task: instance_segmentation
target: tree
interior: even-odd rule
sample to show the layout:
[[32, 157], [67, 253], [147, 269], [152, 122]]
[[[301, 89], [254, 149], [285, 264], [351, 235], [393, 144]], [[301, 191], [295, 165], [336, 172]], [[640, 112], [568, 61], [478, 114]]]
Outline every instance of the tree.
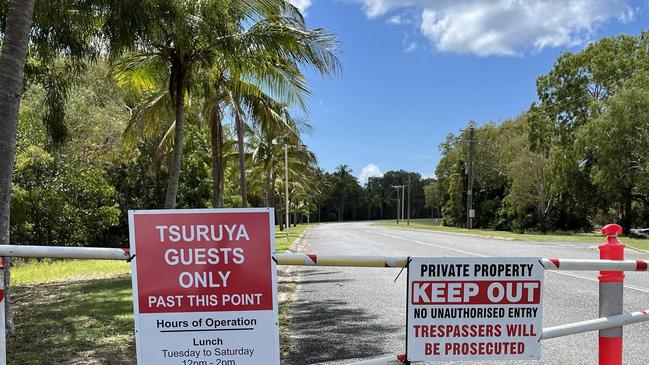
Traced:
[[166, 86], [174, 108], [173, 143], [173, 156], [170, 162], [165, 208], [173, 209], [176, 204], [182, 160], [184, 137], [186, 96], [191, 93], [192, 79], [198, 70], [207, 69], [213, 65], [218, 49], [231, 41], [228, 31], [233, 17], [239, 18], [239, 14], [253, 14], [268, 8], [256, 3], [261, 9], [252, 8], [246, 1], [235, 1], [226, 6], [219, 0], [196, 2], [169, 0], [158, 3], [125, 0], [111, 2], [108, 13], [105, 32], [108, 36], [112, 58], [117, 59], [126, 50], [135, 52], [117, 65], [120, 73], [125, 79], [130, 78], [135, 82], [159, 90]]
[[439, 187], [437, 181], [432, 181], [424, 186], [425, 200], [425, 206], [431, 208], [431, 218], [436, 218], [436, 212], [439, 217], [441, 214], [441, 207], [443, 204], [443, 199], [442, 192]]
[[528, 210], [532, 209], [537, 218], [536, 223], [544, 233], [548, 228], [547, 218], [555, 200], [551, 184], [549, 165], [547, 158], [542, 155], [523, 149], [519, 152], [518, 158], [509, 164], [508, 169], [508, 174], [511, 181], [511, 186], [507, 198], [512, 210], [516, 215], [514, 228], [522, 229], [528, 224], [524, 221], [528, 214]]
[[[305, 96], [310, 93], [299, 67], [311, 67], [324, 75], [335, 72], [339, 67], [339, 62], [334, 53], [337, 43], [334, 37], [320, 29], [308, 29], [304, 20], [298, 9], [282, 1], [283, 12], [266, 16], [245, 30], [240, 20], [234, 27], [241, 33], [232, 35], [236, 41], [232, 49], [223, 51], [222, 61], [215, 64], [217, 76], [214, 86], [218, 91], [214, 94], [226, 97], [225, 104], [229, 106], [234, 119], [239, 153], [240, 187], [243, 207], [247, 206], [246, 172], [244, 154], [245, 120], [249, 118], [255, 121], [277, 121], [273, 114], [277, 108], [275, 103], [282, 103], [288, 106], [296, 106], [306, 110]], [[215, 108], [219, 107], [223, 100], [211, 100]]]
[[[0, 60], [0, 88], [3, 92], [0, 96], [0, 244], [10, 244], [10, 220], [11, 188], [16, 146], [17, 124], [23, 80], [25, 60], [35, 0], [12, 0], [9, 5]], [[9, 333], [13, 333], [14, 327], [9, 302], [9, 287], [10, 277], [8, 261], [4, 268], [2, 276], [6, 299], [5, 312], [6, 326]]]
[[[206, 23], [212, 38], [201, 43], [195, 41], [196, 50], [186, 49], [189, 65], [194, 65], [193, 75], [202, 80], [199, 96], [205, 98], [203, 114], [209, 117], [213, 162], [213, 206], [222, 205], [223, 153], [223, 133], [222, 120], [228, 111], [234, 122], [239, 153], [240, 186], [242, 206], [247, 206], [247, 188], [245, 162], [245, 129], [246, 119], [255, 119], [255, 113], [272, 114], [272, 102], [280, 102], [305, 108], [304, 96], [309, 93], [299, 66], [310, 66], [325, 75], [338, 69], [339, 63], [333, 52], [336, 45], [335, 38], [320, 29], [307, 29], [302, 16], [296, 8], [281, 0], [275, 0], [261, 7], [247, 7], [238, 2], [233, 2], [219, 8], [221, 15], [217, 26]], [[165, 92], [159, 87], [168, 83], [169, 77], [161, 73], [160, 67], [168, 63], [174, 64], [172, 59], [160, 64], [145, 53], [123, 63], [122, 72], [131, 78], [150, 79], [158, 75], [153, 83], [158, 85], [159, 94], [146, 107], [157, 108], [156, 104], [166, 102], [159, 95]], [[179, 133], [178, 118], [174, 119], [175, 136]], [[180, 51], [162, 52], [157, 49], [154, 55], [171, 53]], [[204, 22], [217, 21], [211, 18], [200, 17]], [[174, 148], [174, 165], [177, 158], [178, 148]], [[252, 25], [245, 23], [251, 19], [256, 20]], [[202, 39], [195, 29], [194, 37]], [[194, 61], [191, 54], [197, 54]], [[206, 30], [198, 26], [197, 30]], [[171, 87], [169, 95], [173, 95]]]
[[605, 111], [609, 100], [627, 79], [640, 69], [646, 68], [647, 57], [646, 36], [635, 37], [622, 35], [617, 37], [605, 38], [597, 42], [592, 43], [579, 53], [566, 52], [559, 57], [551, 71], [537, 79], [537, 91], [541, 104], [532, 108], [532, 114], [545, 113], [545, 116], [538, 115], [534, 116], [538, 129], [533, 129], [530, 134], [532, 146], [547, 146], [550, 140], [549, 155], [552, 184], [557, 195], [556, 208], [564, 229], [587, 228], [590, 224], [588, 217], [592, 215], [595, 207], [602, 204], [591, 179], [591, 159], [581, 154], [577, 147], [578, 131]]
[[649, 85], [649, 74], [641, 73], [626, 82], [624, 86], [610, 99], [606, 110], [581, 130], [579, 134], [579, 145], [583, 155], [591, 157], [591, 178], [604, 200], [607, 213], [618, 212], [618, 216], [613, 215], [613, 219], [619, 219], [625, 231], [629, 230], [636, 221], [636, 213], [633, 208], [634, 201], [645, 208], [649, 203], [649, 195], [645, 188], [648, 182], [649, 154], [649, 93], [646, 89]]
[[348, 165], [343, 164], [338, 166], [332, 176], [334, 182], [333, 187], [335, 199], [339, 203], [338, 216], [338, 221], [344, 221], [345, 205], [345, 201], [355, 189], [355, 188], [360, 186], [356, 177], [351, 174], [352, 172]]
[[16, 244], [27, 243], [41, 245], [86, 246], [104, 246], [111, 243], [105, 241], [107, 230], [118, 225], [120, 212], [115, 200], [115, 188], [110, 185], [103, 172], [91, 167], [80, 168], [73, 165], [58, 166], [54, 158], [44, 150], [36, 146], [31, 146], [17, 157], [14, 186], [14, 198], [12, 202], [12, 235]]

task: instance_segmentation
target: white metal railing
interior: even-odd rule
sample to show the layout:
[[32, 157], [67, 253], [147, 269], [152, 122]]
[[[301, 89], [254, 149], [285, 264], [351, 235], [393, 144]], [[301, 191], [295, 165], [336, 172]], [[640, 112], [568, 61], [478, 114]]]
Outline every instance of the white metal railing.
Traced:
[[[278, 265], [319, 266], [366, 267], [400, 268], [406, 266], [407, 256], [371, 256], [349, 255], [328, 255], [301, 253], [277, 253], [273, 255]], [[0, 257], [36, 257], [82, 259], [125, 260], [130, 258], [129, 249], [111, 248], [70, 247], [46, 246], [14, 245], [0, 245]], [[546, 270], [589, 271], [648, 271], [649, 261], [645, 260], [599, 260], [542, 258], [542, 262]]]
[[[649, 321], [649, 310], [640, 311], [608, 317], [572, 323], [543, 329], [541, 340], [545, 340], [593, 331], [612, 328], [647, 321]], [[389, 355], [373, 359], [356, 362], [349, 365], [390, 365], [403, 364], [402, 359], [406, 356], [402, 355]]]
[[[364, 256], [342, 255], [324, 255], [301, 253], [274, 253], [273, 260], [279, 265], [318, 266], [395, 268], [404, 268], [408, 260], [407, 256]], [[128, 249], [112, 248], [69, 247], [47, 246], [13, 245], [0, 245], [0, 257], [32, 257], [78, 259], [122, 260], [129, 261], [132, 257]], [[649, 321], [649, 310], [605, 317], [547, 328], [543, 329], [542, 338], [544, 340], [598, 330], [604, 330], [640, 322]], [[546, 270], [572, 270], [595, 271], [648, 271], [649, 261], [645, 260], [602, 260], [544, 258], [540, 260]], [[354, 365], [384, 365], [403, 364], [404, 355], [392, 355], [354, 363]], [[4, 343], [0, 343], [0, 347], [4, 347]]]
[[543, 329], [542, 340], [545, 340], [592, 331], [613, 328], [636, 323], [644, 322], [649, 320], [649, 309], [640, 311], [613, 316], [578, 322], [553, 327], [545, 328]]
[[127, 260], [130, 256], [128, 249], [110, 248], [82, 247], [41, 246], [19, 245], [0, 245], [0, 257], [28, 257], [51, 258], [84, 259], [119, 260]]

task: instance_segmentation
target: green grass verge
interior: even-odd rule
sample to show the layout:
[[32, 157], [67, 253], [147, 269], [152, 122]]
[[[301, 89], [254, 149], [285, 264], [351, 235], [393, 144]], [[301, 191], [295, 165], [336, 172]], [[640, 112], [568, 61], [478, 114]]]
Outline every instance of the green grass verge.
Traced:
[[73, 281], [82, 279], [86, 280], [95, 279], [110, 278], [121, 275], [130, 275], [130, 264], [123, 261], [101, 260], [47, 260], [42, 262], [33, 261], [16, 265], [12, 267], [12, 284], [17, 285], [36, 284], [40, 283]]
[[295, 227], [290, 227], [288, 237], [284, 231], [280, 231], [278, 226], [275, 227], [275, 244], [277, 252], [283, 252], [287, 250], [298, 237], [301, 234], [307, 229], [308, 225], [303, 224]]
[[79, 281], [73, 281], [13, 287], [13, 305], [16, 327], [16, 334], [8, 339], [8, 364], [84, 364], [89, 363], [112, 364], [135, 364], [135, 359], [131, 282], [129, 276], [119, 276], [114, 278]]
[[[494, 238], [513, 240], [548, 242], [578, 242], [589, 243], [594, 245], [603, 242], [603, 236], [592, 233], [550, 233], [546, 234], [538, 233], [518, 233], [506, 231], [499, 231], [480, 229], [470, 229], [442, 226], [429, 219], [411, 220], [409, 227], [404, 222], [397, 225], [396, 221], [380, 221], [376, 223], [377, 225], [402, 228], [422, 229], [447, 233], [466, 234]], [[636, 239], [627, 237], [620, 237], [620, 240], [626, 244], [642, 250], [649, 250], [649, 240]]]
[[[12, 268], [12, 298], [16, 332], [8, 341], [8, 364], [135, 364], [135, 355], [130, 264], [122, 261], [87, 260], [48, 260], [19, 263]], [[280, 252], [284, 251], [307, 229], [307, 224], [289, 228], [289, 238], [276, 228], [276, 249]], [[282, 321], [287, 317], [286, 308], [283, 308]]]

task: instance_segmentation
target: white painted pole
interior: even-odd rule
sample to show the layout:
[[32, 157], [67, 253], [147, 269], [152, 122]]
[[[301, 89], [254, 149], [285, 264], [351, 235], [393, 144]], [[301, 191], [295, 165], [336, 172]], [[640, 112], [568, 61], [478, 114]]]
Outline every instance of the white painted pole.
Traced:
[[273, 256], [279, 265], [314, 266], [330, 266], [353, 267], [393, 267], [404, 268], [408, 257], [367, 256], [341, 255], [325, 255], [297, 254], [277, 253]]
[[[128, 249], [112, 248], [80, 247], [48, 246], [18, 245], [0, 245], [0, 256], [13, 257], [31, 257], [54, 258], [83, 259], [127, 260], [130, 256]], [[404, 267], [407, 256], [372, 256], [350, 255], [323, 255], [303, 253], [276, 253], [274, 256], [279, 265], [322, 266], [377, 267]], [[571, 259], [552, 259], [542, 258], [542, 262], [547, 270], [586, 271], [648, 271], [649, 260], [593, 260]]]
[[646, 321], [649, 321], [649, 309], [641, 311], [606, 317], [585, 321], [567, 324], [543, 329], [542, 340], [544, 340], [598, 330], [603, 330]]
[[[350, 255], [325, 255], [302, 253], [276, 253], [274, 256], [279, 265], [333, 266], [386, 267], [403, 267], [407, 259], [407, 256], [372, 256]], [[586, 271], [604, 271], [608, 270], [629, 271], [647, 271], [649, 261], [643, 260], [627, 260], [623, 261], [607, 260], [557, 259], [549, 259], [543, 258], [541, 261], [547, 270]], [[2, 253], [0, 246], [0, 254]]]
[[110, 248], [73, 247], [53, 246], [40, 246], [18, 245], [2, 245], [0, 248], [0, 256], [15, 257], [30, 257], [53, 258], [84, 259], [122, 260], [127, 260], [130, 256], [128, 249]]
[[648, 271], [649, 265], [649, 261], [645, 260], [598, 260], [576, 259], [566, 259], [544, 258], [542, 261], [546, 270], [596, 271]]

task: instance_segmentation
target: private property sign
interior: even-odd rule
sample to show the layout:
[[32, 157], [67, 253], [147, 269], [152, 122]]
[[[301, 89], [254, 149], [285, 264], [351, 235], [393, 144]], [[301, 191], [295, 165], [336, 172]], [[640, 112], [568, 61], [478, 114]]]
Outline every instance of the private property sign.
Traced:
[[540, 359], [540, 337], [542, 333], [542, 293], [544, 269], [539, 258], [412, 258], [408, 268], [407, 351], [407, 360], [412, 361], [470, 360], [523, 360]]
[[147, 211], [129, 211], [130, 251], [135, 255], [132, 265], [137, 361], [138, 365], [228, 365], [279, 364], [279, 341], [277, 311], [277, 278], [272, 256], [274, 249], [274, 226], [272, 209], [219, 209]]

